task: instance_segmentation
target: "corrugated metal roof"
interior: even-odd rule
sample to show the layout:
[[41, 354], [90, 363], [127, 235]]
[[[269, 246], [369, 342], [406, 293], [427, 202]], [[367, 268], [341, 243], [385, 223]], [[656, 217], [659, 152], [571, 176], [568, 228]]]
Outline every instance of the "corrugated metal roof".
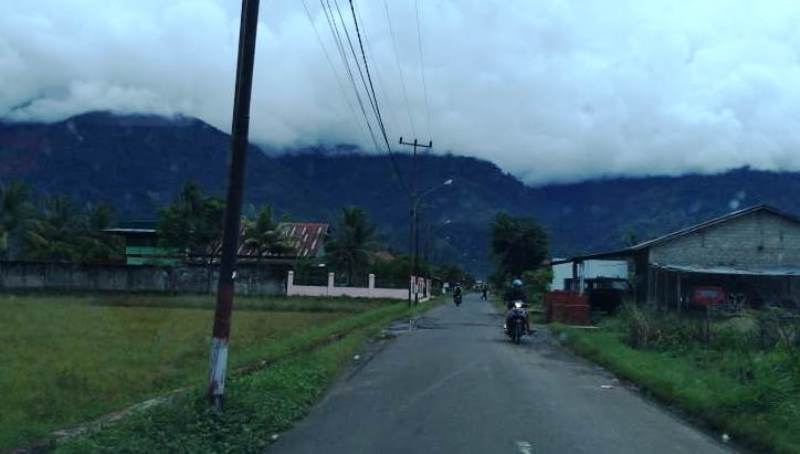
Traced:
[[783, 267], [777, 266], [765, 266], [761, 267], [748, 265], [747, 267], [731, 266], [716, 266], [682, 265], [663, 265], [653, 264], [653, 266], [670, 271], [688, 273], [715, 274], [738, 275], [767, 276], [800, 276], [800, 267], [793, 267], [789, 266]]
[[324, 244], [324, 240], [329, 228], [329, 224], [325, 223], [293, 223], [286, 222], [278, 224], [278, 229], [283, 231], [291, 239], [298, 258], [306, 258], [317, 257], [320, 253]]
[[755, 206], [732, 212], [722, 216], [673, 232], [661, 236], [650, 240], [639, 243], [628, 248], [632, 250], [640, 250], [692, 233], [738, 218], [758, 212], [766, 212], [783, 218], [791, 222], [800, 224], [800, 219], [794, 216], [788, 214], [766, 204], [761, 204]]
[[765, 204], [762, 204], [732, 212], [725, 215], [696, 224], [629, 247], [613, 251], [579, 255], [557, 262], [562, 263], [576, 260], [599, 259], [614, 259], [632, 255], [635, 252], [640, 251], [665, 242], [726, 222], [745, 216], [759, 212], [766, 212], [783, 218], [794, 223], [800, 224], [800, 218], [789, 214]]

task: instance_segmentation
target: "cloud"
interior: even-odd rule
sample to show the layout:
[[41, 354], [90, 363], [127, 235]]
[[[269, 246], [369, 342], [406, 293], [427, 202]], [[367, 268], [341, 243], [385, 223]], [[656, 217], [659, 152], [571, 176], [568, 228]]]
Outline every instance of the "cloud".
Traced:
[[[450, 151], [489, 159], [531, 183], [574, 180], [607, 175], [675, 174], [687, 172], [713, 172], [746, 165], [764, 169], [800, 170], [800, 35], [797, 31], [800, 2], [711, 0], [702, 2], [636, 1], [419, 0], [428, 110], [423, 92], [413, 0], [387, 0], [397, 44], [392, 42], [383, 1], [357, 1], [372, 72], [391, 142], [400, 136], [432, 139], [438, 152]], [[218, 0], [56, 1], [23, 2], [0, 0], [0, 117], [54, 121], [88, 110], [109, 109], [121, 112], [179, 113], [196, 116], [222, 129], [229, 130], [238, 29], [238, 2]], [[252, 109], [252, 140], [276, 148], [322, 143], [350, 142], [374, 150], [319, 2], [306, 0], [315, 24], [338, 74], [338, 80], [321, 49], [300, 1], [262, 1]], [[339, 0], [345, 18], [350, 16], [347, 1]]]

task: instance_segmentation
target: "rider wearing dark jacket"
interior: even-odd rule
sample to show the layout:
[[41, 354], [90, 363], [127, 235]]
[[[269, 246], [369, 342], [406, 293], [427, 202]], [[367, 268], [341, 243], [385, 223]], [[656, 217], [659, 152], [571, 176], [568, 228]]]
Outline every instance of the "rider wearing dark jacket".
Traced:
[[[521, 301], [527, 304], [527, 296], [524, 290], [520, 279], [514, 279], [510, 288], [507, 289], [504, 295], [504, 300], [508, 311], [506, 318], [507, 323], [515, 301]], [[530, 317], [526, 316], [525, 320], [527, 332], [531, 334]]]
[[519, 301], [527, 302], [527, 296], [522, 288], [520, 280], [515, 280], [515, 282], [520, 282], [520, 285], [513, 285], [505, 291], [504, 296], [504, 300], [506, 304], [507, 309], [511, 309], [514, 302]]

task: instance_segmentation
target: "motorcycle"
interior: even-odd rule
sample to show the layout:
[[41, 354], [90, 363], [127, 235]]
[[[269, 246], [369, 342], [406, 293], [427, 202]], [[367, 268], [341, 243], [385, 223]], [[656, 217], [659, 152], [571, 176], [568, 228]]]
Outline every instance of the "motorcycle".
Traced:
[[462, 295], [458, 294], [453, 296], [453, 299], [456, 306], [460, 306], [460, 305], [462, 301]]
[[526, 334], [526, 323], [528, 307], [528, 304], [521, 301], [514, 301], [507, 317], [505, 329], [506, 333], [514, 344], [519, 344], [522, 336]]

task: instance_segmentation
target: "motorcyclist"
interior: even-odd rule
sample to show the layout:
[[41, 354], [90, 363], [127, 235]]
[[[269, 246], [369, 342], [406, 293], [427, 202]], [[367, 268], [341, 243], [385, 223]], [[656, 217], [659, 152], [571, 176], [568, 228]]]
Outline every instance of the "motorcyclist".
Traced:
[[[513, 308], [514, 302], [521, 301], [527, 305], [527, 296], [523, 288], [523, 283], [520, 279], [516, 278], [512, 280], [512, 285], [505, 291], [504, 298], [508, 311], [506, 317], [506, 329], [510, 320], [511, 313]], [[532, 332], [530, 324], [530, 318], [526, 311], [525, 323], [527, 332], [530, 335]]]
[[454, 301], [463, 297], [463, 290], [461, 286], [457, 284], [453, 292], [453, 297]]

